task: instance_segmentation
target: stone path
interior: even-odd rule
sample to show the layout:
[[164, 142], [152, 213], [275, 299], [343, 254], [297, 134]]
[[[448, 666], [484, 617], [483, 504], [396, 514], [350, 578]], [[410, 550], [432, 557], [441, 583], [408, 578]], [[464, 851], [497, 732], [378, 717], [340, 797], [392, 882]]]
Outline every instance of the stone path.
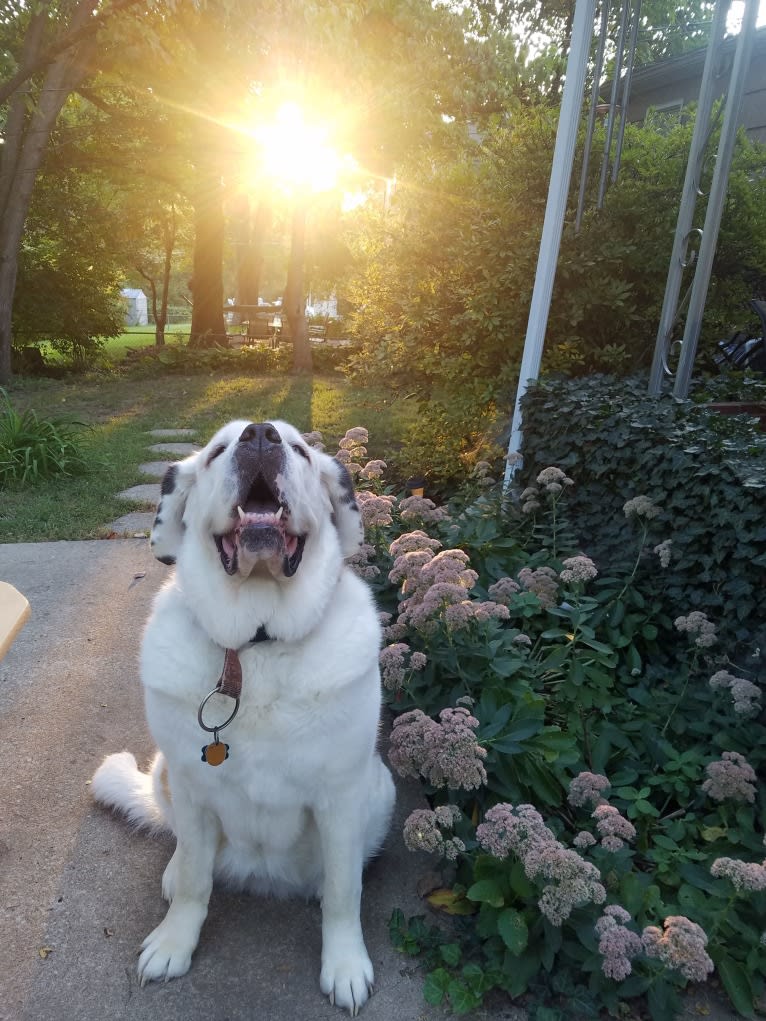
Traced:
[[[105, 526], [109, 533], [122, 537], [138, 538], [148, 535], [154, 518], [155, 508], [160, 496], [160, 481], [135, 485], [117, 494], [120, 499], [148, 506], [152, 509], [131, 511]], [[139, 466], [139, 471], [143, 475], [160, 480], [169, 466], [176, 460], [195, 452], [199, 447], [190, 441], [195, 435], [195, 431], [190, 429], [153, 429], [148, 434], [155, 442], [147, 446], [147, 450], [153, 455], [170, 455], [170, 459], [149, 461]]]

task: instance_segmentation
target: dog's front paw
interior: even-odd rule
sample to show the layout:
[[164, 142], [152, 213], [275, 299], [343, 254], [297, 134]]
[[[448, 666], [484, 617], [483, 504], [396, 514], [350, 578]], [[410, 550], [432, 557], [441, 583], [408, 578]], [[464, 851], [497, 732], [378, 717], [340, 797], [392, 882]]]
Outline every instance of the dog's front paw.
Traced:
[[362, 943], [361, 947], [324, 953], [320, 978], [320, 987], [323, 993], [329, 996], [330, 1002], [349, 1011], [350, 1016], [355, 1017], [372, 992], [374, 980], [373, 966]]
[[198, 941], [200, 927], [205, 914], [204, 908], [200, 910], [201, 906], [187, 904], [180, 908], [174, 903], [161, 924], [155, 928], [143, 942], [138, 964], [138, 974], [142, 987], [148, 981], [165, 980], [182, 976], [189, 970], [192, 956]]

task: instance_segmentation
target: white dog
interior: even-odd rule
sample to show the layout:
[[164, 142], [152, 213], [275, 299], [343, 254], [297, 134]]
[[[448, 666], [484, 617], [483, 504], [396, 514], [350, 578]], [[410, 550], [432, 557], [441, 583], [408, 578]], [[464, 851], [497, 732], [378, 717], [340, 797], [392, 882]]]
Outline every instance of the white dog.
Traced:
[[148, 775], [140, 772], [130, 752], [109, 755], [93, 777], [94, 798], [140, 825], [172, 830], [178, 845], [163, 875], [162, 893], [171, 904], [164, 920], [144, 941], [138, 967], [141, 981], [172, 978], [188, 971], [206, 913], [214, 877], [265, 893], [320, 896], [322, 909], [321, 990], [354, 1016], [372, 991], [373, 971], [360, 928], [360, 902], [363, 864], [381, 848], [395, 803], [393, 781], [376, 750], [380, 705], [378, 617], [369, 590], [343, 562], [362, 542], [363, 530], [350, 476], [338, 461], [307, 446], [298, 431], [287, 423], [236, 421], [222, 428], [205, 448], [167, 471], [150, 542], [158, 559], [178, 566], [157, 596], [142, 644], [142, 677], [149, 728], [160, 750]]

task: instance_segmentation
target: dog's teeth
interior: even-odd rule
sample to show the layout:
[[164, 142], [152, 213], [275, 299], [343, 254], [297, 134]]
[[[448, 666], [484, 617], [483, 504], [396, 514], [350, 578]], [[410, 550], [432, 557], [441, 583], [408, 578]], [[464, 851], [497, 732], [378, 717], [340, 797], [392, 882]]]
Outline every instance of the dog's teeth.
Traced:
[[244, 521], [246, 516], [245, 512], [244, 511], [241, 506], [237, 505], [237, 510], [239, 515], [240, 521]]
[[282, 516], [284, 508], [281, 505], [275, 515], [276, 520], [279, 520]]

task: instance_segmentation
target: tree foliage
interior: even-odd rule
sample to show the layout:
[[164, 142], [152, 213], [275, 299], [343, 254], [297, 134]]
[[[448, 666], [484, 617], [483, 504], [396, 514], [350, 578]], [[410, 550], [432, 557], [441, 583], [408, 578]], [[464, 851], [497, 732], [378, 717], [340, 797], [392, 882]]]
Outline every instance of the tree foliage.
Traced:
[[[459, 471], [460, 457], [470, 459], [483, 439], [498, 438], [493, 408], [499, 405], [503, 422], [510, 417], [533, 283], [553, 149], [555, 114], [543, 108], [517, 112], [508, 125], [488, 133], [482, 146], [467, 144], [448, 162], [421, 163], [403, 177], [391, 212], [370, 214], [354, 240], [359, 271], [352, 289], [358, 307], [351, 328], [361, 347], [352, 370], [364, 378], [395, 380], [429, 407], [412, 440], [412, 450], [431, 471], [444, 477]], [[664, 137], [649, 128], [632, 127], [627, 131], [621, 176], [602, 212], [590, 212], [578, 236], [569, 221], [563, 239], [542, 368], [579, 372], [636, 369], [651, 362], [691, 128], [681, 124]], [[766, 262], [766, 178], [757, 170], [764, 167], [764, 148], [742, 137], [734, 163], [708, 307], [702, 351], [737, 325], [756, 277]]]

